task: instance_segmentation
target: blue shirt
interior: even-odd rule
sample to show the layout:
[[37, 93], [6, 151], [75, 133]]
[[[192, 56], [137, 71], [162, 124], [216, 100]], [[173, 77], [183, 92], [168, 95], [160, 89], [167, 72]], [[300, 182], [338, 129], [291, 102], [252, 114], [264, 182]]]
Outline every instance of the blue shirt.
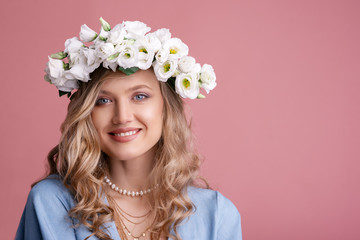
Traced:
[[[70, 192], [63, 184], [57, 175], [52, 175], [34, 186], [31, 190], [28, 197], [15, 238], [17, 240], [42, 240], [40, 239], [53, 240], [57, 239], [66, 240], [75, 240], [84, 239], [92, 233], [82, 224], [78, 228], [73, 228], [74, 220], [68, 216], [68, 211], [75, 206], [73, 195]], [[237, 209], [232, 202], [217, 191], [207, 189], [203, 189], [190, 186], [188, 189], [188, 194], [190, 198], [196, 206], [196, 211], [178, 227], [178, 231], [183, 240], [241, 240], [242, 236], [240, 215]], [[108, 228], [108, 234], [115, 240], [120, 240], [120, 238], [114, 222], [108, 222], [103, 226]], [[89, 240], [94, 240], [99, 239], [93, 235]]]

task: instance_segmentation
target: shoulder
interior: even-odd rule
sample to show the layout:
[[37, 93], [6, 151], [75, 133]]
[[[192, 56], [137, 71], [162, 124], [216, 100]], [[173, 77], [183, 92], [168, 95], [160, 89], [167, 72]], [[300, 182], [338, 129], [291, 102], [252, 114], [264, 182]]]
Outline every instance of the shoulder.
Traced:
[[70, 192], [63, 184], [58, 175], [50, 175], [45, 179], [40, 181], [31, 189], [19, 224], [15, 239], [19, 240], [24, 239], [75, 239], [72, 219], [68, 216], [68, 212], [74, 205], [74, 201]]
[[64, 185], [58, 174], [53, 174], [37, 183], [31, 190], [28, 197], [28, 202], [35, 204], [53, 204], [57, 202], [61, 203], [66, 209], [70, 209], [73, 204], [73, 199], [72, 195], [68, 189]]
[[204, 189], [191, 186], [189, 187], [188, 188], [188, 194], [190, 198], [193, 202], [197, 208], [205, 206], [205, 207], [210, 209], [213, 211], [219, 212], [221, 216], [224, 213], [233, 213], [233, 215], [239, 215], [239, 213], [236, 207], [232, 202], [231, 200], [230, 200], [221, 193], [218, 191], [213, 190], [209, 189]]
[[[226, 197], [218, 191], [190, 186], [187, 189], [188, 195], [195, 206], [195, 209], [189, 220], [182, 229], [183, 236], [189, 237], [185, 239], [199, 239], [199, 234], [203, 237], [200, 239], [220, 239], [224, 240], [233, 239], [242, 239], [241, 228], [241, 221], [240, 214], [235, 205]], [[191, 233], [197, 233], [194, 235]]]

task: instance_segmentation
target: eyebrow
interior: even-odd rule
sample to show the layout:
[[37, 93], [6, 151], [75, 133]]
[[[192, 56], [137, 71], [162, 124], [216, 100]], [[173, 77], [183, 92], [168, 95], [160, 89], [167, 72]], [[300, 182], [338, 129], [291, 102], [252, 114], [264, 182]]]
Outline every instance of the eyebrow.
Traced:
[[[151, 90], [153, 89], [148, 86], [143, 84], [144, 85], [137, 85], [126, 90], [126, 92], [130, 92], [135, 91], [142, 88], [146, 88], [150, 90]], [[110, 91], [105, 90], [101, 90], [100, 93], [108, 94], [112, 94], [112, 92]]]
[[151, 90], [153, 89], [148, 86], [144, 84], [142, 85], [137, 85], [127, 90], [128, 91], [135, 91], [142, 88], [149, 88], [147, 89]]

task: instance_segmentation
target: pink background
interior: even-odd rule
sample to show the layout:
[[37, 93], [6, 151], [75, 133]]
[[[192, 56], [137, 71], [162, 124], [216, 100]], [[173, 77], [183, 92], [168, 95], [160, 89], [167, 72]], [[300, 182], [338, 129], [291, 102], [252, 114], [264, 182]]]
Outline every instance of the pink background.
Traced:
[[1, 239], [13, 239], [32, 182], [42, 176], [47, 152], [56, 144], [59, 138], [59, 127], [65, 116], [68, 100], [57, 96], [57, 90], [43, 80], [43, 70], [49, 54], [62, 50], [65, 39], [79, 34], [80, 26], [84, 23], [98, 31], [100, 26], [98, 20], [101, 15], [113, 25], [124, 20], [142, 20], [154, 29], [165, 27], [170, 29], [174, 36], [181, 38], [189, 47], [191, 55], [199, 62], [212, 64], [216, 70], [218, 86], [206, 99], [188, 102], [193, 112], [194, 129], [200, 152], [205, 158], [202, 173], [216, 189], [232, 200], [241, 213], [244, 240], [274, 239], [278, 240], [297, 239], [360, 239], [359, 225], [360, 221], [360, 163], [360, 103], [360, 2], [339, 0], [257, 1], [208, 1], [146, 1], [134, 4], [135, 1], [54, 1], [44, 0], [22, 1], [2, 1], [0, 7], [1, 17], [1, 92], [0, 97], [1, 125], [0, 156], [1, 212], [0, 225]]

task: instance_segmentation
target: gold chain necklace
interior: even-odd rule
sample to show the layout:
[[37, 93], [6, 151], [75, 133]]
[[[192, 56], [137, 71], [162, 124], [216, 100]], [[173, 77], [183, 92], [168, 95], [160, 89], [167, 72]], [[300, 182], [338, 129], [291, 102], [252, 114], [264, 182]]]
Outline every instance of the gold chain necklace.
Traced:
[[119, 209], [120, 208], [118, 204], [117, 204], [115, 200], [115, 207], [118, 213], [129, 222], [134, 224], [137, 225], [142, 223], [146, 221], [148, 217], [148, 216], [151, 211], [149, 211], [149, 213], [145, 215], [146, 217], [142, 220], [140, 222], [136, 222], [132, 221], [129, 219], [124, 215], [122, 213]]
[[138, 240], [142, 237], [146, 237], [146, 232], [150, 230], [150, 228], [148, 228], [142, 233], [138, 236], [134, 236], [131, 232], [126, 226], [122, 219], [119, 216], [120, 223], [122, 224], [120, 224], [127, 233], [127, 235], [133, 237], [134, 240]]
[[[140, 240], [141, 237], [146, 237], [146, 232], [151, 230], [149, 226], [147, 229], [138, 236], [134, 236], [129, 229], [128, 229], [123, 221], [119, 215], [123, 216], [126, 220], [134, 224], [135, 225], [137, 225], [145, 221], [148, 217], [151, 211], [144, 215], [146, 218], [140, 222], [136, 223], [131, 221], [124, 216], [119, 210], [120, 206], [116, 203], [115, 199], [114, 199], [108, 194], [109, 203], [114, 206], [115, 213], [119, 213], [118, 214], [114, 214], [114, 218], [115, 222], [118, 227], [117, 228], [119, 232], [121, 239], [128, 239], [128, 237], [132, 237], [133, 239], [134, 240]], [[124, 232], [126, 231], [127, 233]]]
[[136, 218], [141, 218], [147, 216], [151, 213], [151, 210], [149, 210], [146, 214], [139, 216], [135, 216], [130, 214], [125, 211], [117, 204], [116, 205], [120, 211], [131, 217]]

